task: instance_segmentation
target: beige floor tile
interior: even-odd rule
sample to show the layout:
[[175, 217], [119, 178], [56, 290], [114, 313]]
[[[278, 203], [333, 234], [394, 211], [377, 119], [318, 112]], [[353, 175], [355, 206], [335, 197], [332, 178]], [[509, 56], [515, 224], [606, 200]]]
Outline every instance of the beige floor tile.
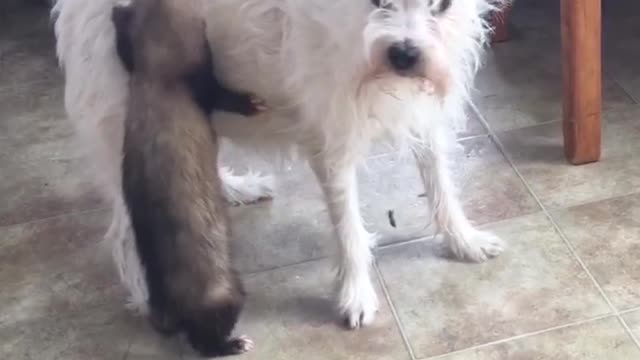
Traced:
[[[475, 81], [476, 94], [481, 96], [517, 94], [526, 94], [530, 96], [539, 96], [552, 93], [561, 93], [561, 84], [557, 75], [561, 73], [560, 42], [558, 33], [545, 31], [541, 32], [536, 29], [523, 30], [524, 34], [515, 33], [516, 39], [503, 43], [493, 44], [486, 54], [486, 60]], [[519, 27], [519, 22], [516, 18], [512, 23]]]
[[628, 360], [640, 358], [640, 351], [615, 318], [608, 318], [583, 324], [555, 330], [523, 338], [443, 357], [438, 359], [445, 360], [600, 360], [604, 359], [617, 360]]
[[516, 41], [522, 41], [523, 36], [531, 34], [531, 36], [542, 33], [546, 35], [552, 34], [559, 37], [557, 26], [560, 20], [560, 8], [558, 2], [554, 0], [517, 0], [518, 2], [512, 12], [511, 25], [515, 31], [515, 37]]
[[52, 34], [52, 28], [49, 16], [49, 9], [38, 2], [43, 3], [48, 0], [3, 0], [0, 4], [0, 50], [2, 49], [2, 45], [13, 40], [22, 40], [38, 36]]
[[[513, 40], [507, 42], [494, 44], [489, 52], [486, 64], [480, 72], [475, 86], [479, 89], [475, 102], [484, 118], [495, 132], [525, 127], [562, 119], [562, 63], [559, 24], [559, 4], [553, 0], [520, 0], [515, 4], [511, 20]], [[619, 77], [603, 76], [603, 106], [606, 109], [634, 102], [616, 81]], [[605, 71], [615, 73], [617, 67], [607, 61]], [[638, 48], [626, 46], [629, 41], [623, 41], [625, 48]], [[615, 37], [604, 39], [615, 43]], [[623, 59], [615, 55], [614, 59]], [[620, 7], [614, 4], [610, 7]]]
[[0, 228], [0, 319], [0, 324], [10, 325], [27, 319], [51, 316], [55, 314], [73, 314], [87, 310], [92, 307], [111, 303], [124, 304], [125, 294], [112, 267], [109, 250], [100, 243], [110, 219], [108, 212], [99, 211], [71, 216], [67, 216], [15, 226]]
[[121, 307], [115, 309], [111, 307], [100, 307], [84, 311], [78, 314], [59, 316], [55, 314], [45, 317], [28, 319], [15, 324], [0, 324], [0, 358], [15, 360], [55, 359], [74, 360], [118, 360], [123, 359], [131, 342], [131, 338], [133, 334], [131, 323], [134, 319]]
[[320, 261], [253, 275], [246, 278], [246, 286], [250, 295], [236, 332], [249, 335], [256, 343], [255, 350], [236, 359], [321, 360], [403, 360], [409, 357], [391, 313], [379, 288], [381, 307], [376, 320], [372, 326], [356, 331], [345, 330], [341, 325], [334, 309], [331, 294], [333, 275], [331, 263], [327, 261]]
[[638, 340], [640, 340], [640, 310], [636, 310], [631, 312], [623, 314], [622, 317], [628, 326], [630, 331], [632, 332], [634, 337]]
[[[379, 243], [385, 244], [433, 234], [433, 230], [430, 226], [430, 210], [424, 197], [424, 188], [417, 170], [413, 157], [395, 153], [368, 160], [367, 167], [361, 173], [361, 201], [367, 222], [378, 225], [371, 228], [381, 235]], [[479, 137], [462, 141], [453, 154], [451, 161], [454, 178], [467, 215], [476, 224], [485, 224], [539, 211], [537, 205], [513, 170], [493, 143], [488, 137]], [[397, 228], [391, 226], [388, 217], [389, 210], [393, 211]]]
[[579, 264], [571, 256], [569, 251], [548, 220], [542, 215], [532, 215], [503, 222], [490, 227], [509, 244], [507, 251], [498, 258], [483, 264], [468, 264], [442, 258], [443, 249], [432, 242], [423, 242], [382, 251], [379, 257], [379, 265], [401, 322], [418, 357], [435, 356], [530, 332], [544, 329], [609, 313], [610, 309]]
[[[253, 272], [335, 254], [336, 242], [321, 192], [311, 171], [303, 165], [298, 165], [281, 174], [278, 192], [273, 201], [231, 209], [235, 241], [234, 247], [239, 260], [239, 268], [244, 272]], [[433, 230], [430, 226], [430, 210], [423, 196], [424, 190], [412, 156], [393, 153], [370, 158], [359, 173], [361, 209], [369, 231], [378, 233], [380, 245], [413, 239], [433, 234]], [[475, 224], [485, 224], [539, 211], [537, 205], [513, 170], [489, 138], [484, 136], [461, 141], [452, 160], [455, 180], [460, 187], [461, 197], [468, 215]], [[393, 211], [396, 227], [390, 224], [388, 211]], [[257, 235], [255, 228], [263, 229]]]
[[239, 270], [243, 272], [254, 272], [327, 256], [333, 254], [336, 242], [326, 209], [321, 191], [313, 174], [306, 164], [296, 164], [290, 168], [277, 172], [277, 191], [273, 200], [251, 205], [230, 208], [234, 240], [233, 249], [238, 261]]
[[640, 245], [638, 241], [640, 237], [640, 195], [631, 195], [583, 205], [553, 212], [553, 216], [564, 233], [610, 299], [619, 310], [623, 310], [640, 306]]
[[[551, 82], [543, 82], [526, 85], [520, 83], [517, 87], [527, 91], [510, 91], [506, 93], [492, 95], [476, 99], [476, 104], [480, 113], [494, 131], [502, 131], [516, 129], [554, 121], [560, 121], [562, 117], [562, 93], [556, 90], [560, 85], [561, 74]], [[618, 84], [609, 78], [605, 78], [603, 85], [603, 107], [605, 111], [634, 103], [631, 99]], [[520, 71], [536, 71], [528, 67]], [[538, 91], [531, 89], [535, 87], [539, 87]]]
[[147, 321], [141, 319], [131, 326], [135, 334], [126, 356], [126, 360], [182, 360], [187, 353], [187, 357], [193, 355], [192, 351], [183, 337], [179, 336], [166, 337], [154, 331]]
[[0, 358], [15, 360], [50, 359], [81, 360], [93, 359], [100, 360], [121, 359], [126, 352], [133, 336], [138, 332], [132, 324], [138, 321], [124, 309], [125, 294], [115, 275], [107, 249], [101, 247], [100, 241], [109, 220], [107, 212], [100, 211], [73, 216], [68, 216], [16, 226], [0, 228], [0, 322]]
[[637, 39], [640, 34], [637, 25], [640, 20], [640, 14], [635, 3], [622, 1], [623, 2], [609, 2], [605, 7], [606, 13], [604, 25], [605, 35], [603, 41], [603, 54], [605, 71], [611, 75], [635, 100], [636, 102], [640, 102], [640, 68], [636, 60], [640, 55], [640, 47], [636, 46]]
[[15, 39], [3, 40], [0, 44], [0, 67], [2, 70], [0, 73], [0, 91], [26, 87], [33, 83], [42, 82], [62, 82], [62, 73], [58, 66], [58, 63], [55, 55], [54, 34], [48, 33], [40, 35], [29, 37], [25, 39]]
[[0, 94], [0, 163], [6, 162], [10, 160], [17, 162], [78, 157], [81, 153], [78, 143], [73, 135], [73, 127], [67, 119], [63, 106], [63, 90], [61, 85], [56, 83], [41, 82], [29, 87], [6, 91]]
[[498, 137], [522, 174], [545, 206], [552, 208], [560, 208], [635, 192], [640, 186], [640, 157], [635, 156], [638, 152], [640, 133], [639, 121], [640, 115], [640, 106], [625, 106], [605, 113], [603, 128], [603, 154], [600, 162], [581, 166], [571, 166], [564, 157], [561, 123], [554, 123], [499, 133]]
[[54, 160], [45, 160], [22, 163], [16, 163], [12, 161], [0, 163], [2, 174], [0, 184], [0, 226], [20, 223], [73, 212], [95, 209], [104, 208], [105, 204], [98, 194], [88, 173], [88, 168], [86, 163], [77, 159], [56, 159]]
[[483, 135], [487, 133], [486, 129], [479, 118], [477, 113], [470, 107], [467, 111], [467, 121], [464, 128], [457, 133], [457, 138], [465, 138]]

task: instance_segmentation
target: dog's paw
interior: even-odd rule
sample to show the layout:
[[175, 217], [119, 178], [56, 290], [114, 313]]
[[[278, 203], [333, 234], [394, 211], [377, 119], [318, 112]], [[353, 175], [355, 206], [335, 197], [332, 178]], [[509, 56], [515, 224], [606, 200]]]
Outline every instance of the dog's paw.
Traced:
[[372, 284], [367, 276], [363, 280], [355, 281], [350, 281], [346, 279], [342, 283], [338, 292], [338, 304], [341, 315], [344, 320], [345, 326], [351, 329], [356, 329], [371, 324], [375, 318], [378, 308], [378, 299]]
[[226, 199], [231, 205], [242, 205], [255, 203], [263, 200], [267, 200], [272, 198], [274, 194], [275, 181], [273, 176], [265, 175], [254, 172], [249, 172], [243, 175], [234, 175], [230, 168], [223, 167], [220, 172], [222, 183], [223, 192]]
[[265, 101], [262, 99], [254, 95], [250, 95], [250, 101], [252, 105], [255, 110], [255, 114], [267, 111], [268, 110], [268, 106], [267, 106]]
[[454, 256], [461, 260], [466, 260], [474, 262], [483, 262], [499, 255], [504, 251], [505, 245], [501, 239], [493, 234], [486, 232], [473, 229], [463, 233], [455, 238], [452, 234], [448, 236], [449, 246]]
[[255, 344], [247, 335], [242, 335], [238, 337], [230, 340], [229, 345], [231, 350], [231, 354], [239, 354], [243, 353], [248, 352], [254, 349]]
[[127, 301], [125, 304], [125, 308], [137, 316], [145, 316], [149, 314], [149, 309], [147, 301], [141, 300], [137, 300], [132, 296], [127, 299]]

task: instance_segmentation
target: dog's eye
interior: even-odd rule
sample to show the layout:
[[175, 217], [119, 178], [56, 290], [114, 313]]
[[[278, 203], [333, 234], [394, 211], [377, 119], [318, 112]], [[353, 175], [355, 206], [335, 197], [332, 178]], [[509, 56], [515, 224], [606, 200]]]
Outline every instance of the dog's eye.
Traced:
[[432, 14], [435, 15], [439, 15], [447, 11], [450, 7], [452, 3], [452, 0], [429, 0], [429, 5], [431, 9]]
[[372, 4], [377, 7], [380, 8], [387, 10], [391, 10], [395, 9], [394, 5], [393, 4], [390, 0], [371, 0]]

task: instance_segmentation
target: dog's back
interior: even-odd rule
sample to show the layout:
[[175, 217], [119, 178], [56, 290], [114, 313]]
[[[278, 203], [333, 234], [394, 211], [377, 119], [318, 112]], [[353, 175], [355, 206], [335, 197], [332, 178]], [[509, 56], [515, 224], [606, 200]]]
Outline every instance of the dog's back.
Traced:
[[130, 94], [125, 130], [123, 169], [123, 190], [130, 213], [139, 253], [146, 270], [152, 321], [159, 330], [165, 332], [184, 331], [193, 347], [205, 356], [225, 355], [245, 351], [245, 339], [229, 339], [242, 307], [245, 295], [240, 282], [231, 265], [229, 257], [229, 229], [217, 172], [217, 139], [204, 110], [197, 104], [185, 79], [208, 56], [203, 21], [198, 15], [195, 1], [175, 0], [135, 0], [132, 6], [114, 8], [113, 17], [118, 39], [118, 51], [123, 62], [131, 73]]

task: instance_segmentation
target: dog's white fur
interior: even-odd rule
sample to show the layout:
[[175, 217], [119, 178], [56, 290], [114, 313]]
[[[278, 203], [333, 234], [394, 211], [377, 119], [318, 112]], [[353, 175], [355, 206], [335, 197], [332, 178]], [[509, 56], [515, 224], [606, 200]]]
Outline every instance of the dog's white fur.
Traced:
[[[256, 119], [247, 120], [232, 114], [217, 114], [214, 123], [219, 134], [241, 145], [284, 152], [294, 150], [308, 159], [323, 189], [339, 245], [337, 288], [337, 304], [351, 327], [366, 325], [373, 320], [378, 304], [370, 273], [374, 236], [365, 229], [359, 209], [356, 169], [374, 139], [385, 137], [413, 149], [438, 226], [455, 256], [480, 262], [503, 251], [501, 241], [493, 235], [476, 230], [464, 215], [447, 167], [447, 147], [453, 143], [448, 130], [452, 125], [464, 122], [464, 110], [489, 29], [482, 17], [497, 3], [493, 0], [453, 0], [449, 9], [442, 14], [434, 13], [441, 0], [380, 0], [389, 10], [375, 7], [370, 0], [218, 0], [206, 2], [208, 30], [218, 77], [230, 87], [254, 92], [267, 101], [270, 111]], [[127, 76], [116, 57], [113, 28], [110, 20], [111, 8], [118, 0], [58, 0], [54, 10], [58, 55], [66, 75], [65, 103], [69, 116], [91, 153], [91, 160], [100, 166], [98, 174], [106, 195], [114, 203], [114, 219], [107, 236], [113, 242], [114, 256], [122, 278], [131, 292], [133, 304], [145, 304], [146, 292], [142, 271], [134, 250], [120, 188], [120, 168], [124, 110], [127, 97]], [[227, 195], [234, 202], [248, 202], [271, 194], [270, 179], [259, 176], [244, 179], [223, 170], [222, 177]], [[396, 75], [387, 60], [386, 52], [390, 45], [408, 38], [417, 45], [424, 59], [412, 74]]]

